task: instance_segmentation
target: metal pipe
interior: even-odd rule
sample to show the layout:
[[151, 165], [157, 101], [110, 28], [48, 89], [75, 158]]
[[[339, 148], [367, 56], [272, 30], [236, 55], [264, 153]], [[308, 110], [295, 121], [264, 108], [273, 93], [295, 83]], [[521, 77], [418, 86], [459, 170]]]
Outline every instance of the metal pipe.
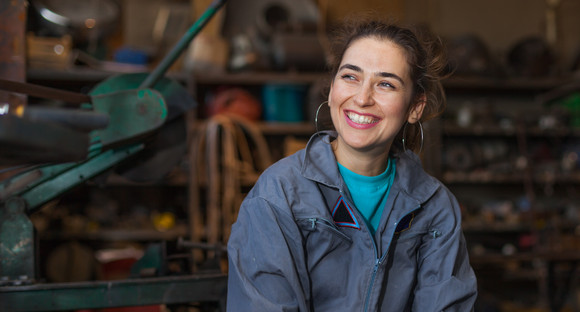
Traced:
[[19, 93], [31, 96], [50, 99], [59, 100], [72, 103], [91, 103], [91, 97], [85, 94], [62, 90], [49, 87], [16, 81], [0, 79], [0, 90], [4, 90], [16, 93]]
[[214, 0], [202, 15], [192, 26], [173, 48], [162, 60], [158, 65], [146, 78], [141, 84], [139, 88], [149, 88], [153, 87], [175, 61], [188, 46], [193, 39], [209, 21], [212, 16], [225, 4], [226, 0]]
[[92, 111], [93, 110], [69, 109], [51, 107], [37, 107], [27, 106], [24, 110], [23, 117], [34, 122], [50, 122], [55, 123], [77, 130], [88, 133], [93, 130], [106, 128], [109, 124], [110, 120], [110, 116], [105, 113]]

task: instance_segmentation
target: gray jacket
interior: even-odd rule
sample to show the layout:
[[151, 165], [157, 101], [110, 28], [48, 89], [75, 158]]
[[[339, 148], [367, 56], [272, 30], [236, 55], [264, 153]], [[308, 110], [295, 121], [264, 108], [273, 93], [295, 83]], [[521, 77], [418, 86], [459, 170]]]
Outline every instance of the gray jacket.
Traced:
[[411, 152], [396, 153], [396, 173], [379, 226], [373, 239], [362, 217], [354, 207], [346, 186], [339, 172], [327, 135], [313, 136], [305, 149], [279, 161], [264, 172], [243, 202], [228, 243], [229, 271], [227, 311], [416, 311], [420, 312], [439, 311], [472, 312], [477, 293], [476, 278], [469, 262], [465, 241], [461, 229], [461, 217], [458, 203], [449, 190], [423, 170], [418, 157]]

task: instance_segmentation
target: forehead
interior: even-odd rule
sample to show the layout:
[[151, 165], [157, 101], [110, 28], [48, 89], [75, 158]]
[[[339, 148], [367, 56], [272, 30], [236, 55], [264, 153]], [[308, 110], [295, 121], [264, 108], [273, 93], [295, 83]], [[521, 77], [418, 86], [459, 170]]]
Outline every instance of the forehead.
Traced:
[[375, 37], [365, 37], [353, 41], [346, 50], [341, 61], [341, 66], [346, 63], [356, 65], [362, 68], [366, 71], [377, 72], [384, 72], [382, 71], [393, 72], [407, 78], [410, 69], [407, 60], [406, 54], [404, 49], [395, 43], [387, 39], [383, 39]]

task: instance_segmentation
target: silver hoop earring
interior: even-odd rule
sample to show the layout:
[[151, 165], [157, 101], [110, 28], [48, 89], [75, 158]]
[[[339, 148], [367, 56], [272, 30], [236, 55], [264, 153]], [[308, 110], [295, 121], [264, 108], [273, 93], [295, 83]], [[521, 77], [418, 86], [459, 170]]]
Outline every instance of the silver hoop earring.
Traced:
[[328, 101], [323, 101], [318, 107], [316, 111], [315, 118], [315, 122], [316, 132], [317, 134], [320, 130], [318, 124], [318, 118], [320, 110], [323, 106], [324, 105], [328, 104]]
[[[424, 138], [424, 133], [422, 125], [420, 121], [417, 121], [420, 130], [421, 142], [420, 147], [419, 154], [421, 154], [423, 148]], [[408, 151], [407, 150], [406, 145], [406, 133], [407, 125], [410, 123], [406, 122], [404, 128], [403, 127], [403, 132], [402, 143], [404, 152]]]
[[318, 119], [320, 110], [323, 106], [328, 104], [328, 101], [323, 101], [318, 107], [316, 111], [315, 118], [316, 135], [320, 137], [323, 142], [327, 144], [331, 144], [330, 142], [330, 138], [328, 141], [323, 139], [325, 138], [320, 135], [320, 130], [318, 124]]

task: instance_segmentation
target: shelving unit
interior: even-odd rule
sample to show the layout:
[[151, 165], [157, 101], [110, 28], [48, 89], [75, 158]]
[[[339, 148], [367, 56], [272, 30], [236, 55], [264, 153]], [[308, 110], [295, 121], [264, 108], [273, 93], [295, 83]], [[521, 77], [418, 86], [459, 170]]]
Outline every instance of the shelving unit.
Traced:
[[[578, 152], [573, 150], [561, 151], [569, 143], [576, 144], [580, 136], [580, 129], [575, 129], [568, 125], [560, 110], [548, 106], [538, 100], [540, 95], [569, 82], [571, 79], [514, 79], [506, 80], [496, 79], [454, 78], [445, 82], [448, 98], [447, 113], [443, 116], [441, 129], [442, 147], [442, 160], [440, 170], [442, 181], [449, 183], [491, 183], [509, 183], [524, 182], [525, 178], [535, 182], [546, 177], [539, 169], [540, 165], [533, 155], [533, 149], [539, 143], [552, 143], [552, 155], [543, 155], [553, 161], [563, 152]], [[556, 180], [569, 183], [575, 182], [579, 172], [578, 166], [570, 158], [568, 168], [555, 167], [558, 169]], [[503, 168], [490, 169], [485, 165], [496, 165], [502, 161]], [[454, 151], [451, 155], [449, 149], [462, 146], [462, 150]], [[488, 146], [499, 142], [503, 145]], [[465, 150], [471, 148], [475, 150]]]
[[[430, 147], [424, 152], [423, 159], [429, 171], [444, 182], [457, 197], [464, 210], [464, 231], [469, 245], [472, 263], [480, 279], [482, 294], [502, 280], [507, 289], [515, 287], [537, 295], [531, 299], [555, 306], [561, 305], [566, 298], [556, 296], [547, 289], [569, 281], [561, 276], [570, 265], [580, 261], [580, 253], [570, 248], [580, 243], [575, 234], [580, 219], [565, 214], [574, 212], [575, 194], [580, 194], [580, 168], [577, 164], [566, 171], [562, 170], [561, 163], [553, 164], [539, 163], [532, 155], [534, 144], [546, 144], [554, 152], [551, 157], [560, 157], [562, 148], [568, 143], [580, 144], [580, 130], [561, 124], [544, 126], [536, 119], [548, 111], [538, 101], [538, 96], [571, 81], [570, 79], [490, 79], [453, 77], [444, 82], [448, 98], [448, 106], [445, 114], [433, 124], [427, 125]], [[326, 76], [318, 73], [292, 73], [198, 73], [193, 75], [173, 74], [174, 78], [186, 85], [201, 105], [207, 93], [221, 86], [246, 88], [258, 97], [264, 84], [297, 84], [309, 87], [323, 82]], [[254, 124], [268, 141], [273, 160], [283, 157], [282, 145], [285, 137], [307, 138], [316, 130], [312, 120], [292, 123], [261, 121]], [[140, 187], [175, 188], [191, 194], [191, 166], [189, 156], [185, 156], [183, 165], [172, 171], [165, 180], [149, 185], [128, 181], [119, 175], [111, 175], [106, 181], [106, 187], [119, 189]], [[446, 161], [450, 147], [479, 147], [479, 153], [493, 142], [503, 142], [505, 151], [458, 169], [456, 163], [451, 167]], [[53, 75], [43, 72], [30, 72], [32, 82], [49, 82], [48, 84], [63, 84], [76, 79], [76, 85], [90, 85], [107, 77], [104, 73], [89, 73], [77, 71]], [[149, 231], [119, 232], [115, 230], [83, 235], [83, 239], [107, 239], [120, 235], [126, 238], [171, 240], [178, 236], [188, 237], [193, 232], [181, 229], [181, 232], [171, 231], [154, 235]], [[187, 119], [191, 131], [202, 128], [205, 122], [196, 112]], [[468, 106], [471, 110], [470, 123], [462, 125], [459, 119], [460, 110]], [[185, 201], [184, 206], [179, 208], [185, 214], [190, 212], [192, 201]], [[202, 193], [207, 190], [208, 181], [197, 181]], [[256, 181], [247, 178], [242, 184], [248, 189]], [[61, 239], [68, 234], [58, 234], [50, 239]], [[565, 203], [566, 199], [572, 203], [569, 208]], [[552, 198], [548, 205], [545, 198]]]
[[[559, 311], [574, 290], [572, 281], [577, 278], [574, 268], [580, 260], [578, 228], [580, 221], [574, 212], [580, 210], [576, 193], [580, 195], [580, 162], [572, 156], [580, 152], [580, 130], [569, 125], [558, 110], [541, 103], [541, 95], [568, 83], [571, 79], [550, 78], [542, 79], [488, 79], [455, 77], [445, 82], [448, 99], [448, 108], [441, 120], [441, 142], [439, 176], [457, 197], [464, 210], [464, 232], [469, 246], [471, 262], [479, 279], [481, 294], [492, 293], [500, 299], [511, 300], [518, 298], [524, 306], [537, 305], [549, 307], [553, 311]], [[567, 151], [572, 158], [565, 160]]]
[[[460, 183], [523, 183], [525, 179], [530, 179], [534, 183], [541, 183], [550, 178], [556, 183], [580, 183], [580, 170], [572, 168], [568, 169], [558, 168], [558, 172], [552, 176], [545, 172], [537, 169], [533, 161], [529, 161], [519, 150], [514, 150], [509, 161], [510, 168], [504, 168], [503, 172], [494, 172], [477, 168], [478, 164], [471, 165], [474, 169], [465, 171], [446, 169], [443, 173], [442, 177], [445, 182], [453, 184]], [[563, 141], [572, 141], [580, 139], [580, 130], [567, 127], [561, 127], [553, 129], [542, 129], [538, 127], [523, 128], [525, 127], [493, 128], [478, 126], [467, 128], [447, 123], [443, 127], [443, 136], [448, 142], [455, 141], [464, 142], [469, 140], [473, 144], [484, 144], [490, 141], [512, 142], [516, 145], [521, 144], [520, 140], [533, 141], [558, 141], [561, 146]], [[518, 160], [523, 162], [518, 170]], [[574, 167], [573, 162], [567, 166]], [[570, 159], [570, 163], [575, 160]], [[523, 170], [525, 166], [528, 170]]]

